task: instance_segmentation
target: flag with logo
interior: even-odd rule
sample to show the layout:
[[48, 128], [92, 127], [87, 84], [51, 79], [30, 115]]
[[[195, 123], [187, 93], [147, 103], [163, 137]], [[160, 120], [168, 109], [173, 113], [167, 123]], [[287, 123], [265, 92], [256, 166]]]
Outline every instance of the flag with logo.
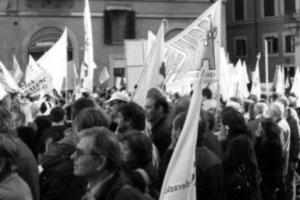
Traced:
[[67, 28], [65, 28], [65, 29], [59, 40], [37, 61], [38, 66], [46, 70], [50, 75], [52, 79], [52, 84], [54, 89], [55, 88], [59, 93], [62, 89], [62, 86], [63, 80], [66, 76], [67, 70]]
[[[218, 1], [208, 9], [189, 26], [184, 30], [166, 43], [167, 50], [166, 57], [166, 86], [167, 92], [186, 91], [190, 89], [192, 82], [199, 77], [200, 70], [206, 67], [206, 73], [204, 83], [205, 87], [209, 87], [213, 93], [213, 97], [218, 97], [219, 63], [220, 49], [221, 45], [220, 41], [221, 37], [221, 3]], [[215, 56], [217, 59], [218, 63], [215, 63]]]
[[[200, 111], [201, 107], [202, 89], [205, 85], [210, 83], [211, 78], [218, 78], [211, 75], [212, 69], [208, 67], [212, 65], [214, 66], [212, 67], [219, 66], [220, 52], [220, 40], [217, 36], [218, 32], [220, 29], [220, 23], [214, 24], [215, 21], [221, 22], [221, 1], [217, 1], [200, 16], [196, 21], [197, 23], [192, 25], [194, 28], [188, 30], [184, 37], [190, 39], [186, 34], [197, 30], [196, 26], [201, 27], [202, 23], [204, 23], [209, 26], [205, 35], [209, 33], [211, 34], [208, 40], [192, 40], [199, 43], [198, 53], [195, 59], [198, 60], [199, 68], [200, 68], [194, 81], [196, 80], [196, 82], [192, 82], [194, 86], [194, 90], [192, 98], [185, 123], [175, 148], [169, 164], [166, 173], [160, 195], [160, 200], [181, 200], [185, 199], [192, 200], [196, 200], [196, 167], [195, 158], [196, 144], [198, 132], [198, 127]], [[207, 68], [210, 72], [206, 72]], [[214, 18], [218, 16], [219, 19]], [[212, 54], [210, 57], [206, 56]], [[215, 74], [217, 70], [215, 69]]]
[[18, 84], [22, 78], [23, 77], [23, 73], [17, 60], [15, 55], [13, 55], [13, 68], [10, 72], [12, 76], [16, 82]]
[[80, 79], [81, 89], [93, 92], [93, 86], [94, 70], [96, 67], [96, 65], [94, 61], [94, 55], [93, 44], [92, 29], [91, 16], [89, 2], [88, 0], [85, 0], [84, 17], [84, 26], [85, 40], [84, 55], [84, 59], [83, 63], [81, 67], [80, 75]]
[[30, 56], [29, 57], [29, 62], [26, 69], [25, 80], [25, 85], [23, 85], [22, 89], [24, 94], [26, 95], [30, 94], [34, 94], [38, 93], [42, 91], [44, 93], [51, 93], [53, 88], [52, 85], [52, 77], [46, 69], [42, 68], [40, 68], [34, 59]]
[[160, 195], [160, 200], [180, 200], [185, 199], [192, 200], [196, 200], [196, 162], [195, 160], [196, 144], [198, 133], [198, 126], [200, 118], [201, 101], [204, 76], [205, 68], [200, 73], [200, 75], [195, 83], [195, 87], [185, 122], [181, 133], [178, 140], [170, 161], [167, 169]]
[[260, 57], [261, 57], [260, 53], [257, 55], [257, 59], [254, 73], [253, 74], [252, 82], [251, 93], [252, 94], [256, 95], [259, 99], [261, 95], [261, 85], [260, 80], [259, 65]]
[[5, 90], [6, 92], [13, 93], [19, 92], [20, 90], [19, 86], [17, 84], [9, 72], [3, 64], [4, 63], [0, 62], [0, 82]]
[[108, 80], [110, 79], [110, 75], [109, 74], [106, 65], [102, 70], [99, 76], [99, 80], [100, 84], [102, 84]]
[[161, 23], [160, 27], [156, 36], [156, 38], [152, 47], [151, 51], [146, 60], [146, 64], [144, 67], [139, 79], [136, 90], [132, 96], [132, 100], [136, 102], [140, 105], [143, 106], [145, 105], [147, 92], [152, 88], [155, 88], [161, 90], [159, 91], [163, 91], [164, 87], [165, 72], [164, 55], [164, 27], [166, 22], [164, 19]]

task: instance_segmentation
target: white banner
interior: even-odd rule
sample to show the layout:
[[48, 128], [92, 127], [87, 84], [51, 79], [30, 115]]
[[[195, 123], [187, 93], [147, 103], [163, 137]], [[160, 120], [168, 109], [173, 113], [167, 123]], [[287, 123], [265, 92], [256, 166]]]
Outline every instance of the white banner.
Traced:
[[[218, 3], [213, 5], [208, 9], [188, 27], [178, 35], [169, 41], [167, 42], [166, 65], [166, 81], [167, 91], [174, 92], [180, 92], [183, 90], [188, 90], [191, 88], [191, 84], [199, 77], [199, 73], [202, 68], [206, 68], [205, 80], [204, 84], [211, 88], [215, 88], [214, 84], [218, 82], [219, 72], [218, 66], [219, 66], [220, 43], [221, 33], [221, 4]], [[215, 94], [216, 91], [212, 90]]]

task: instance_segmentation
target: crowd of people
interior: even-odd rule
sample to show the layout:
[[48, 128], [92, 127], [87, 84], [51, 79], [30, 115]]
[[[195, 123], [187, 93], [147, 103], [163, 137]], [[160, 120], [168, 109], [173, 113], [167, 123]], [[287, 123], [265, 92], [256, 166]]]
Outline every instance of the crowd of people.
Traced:
[[[39, 96], [30, 96], [24, 97], [17, 94], [10, 94], [0, 101], [0, 199], [25, 200], [143, 200], [159, 199], [160, 192], [169, 163], [186, 120], [191, 96], [181, 96], [176, 93], [169, 98], [154, 89], [148, 91], [145, 105], [141, 106], [137, 103], [132, 101], [126, 91], [103, 90], [97, 89], [92, 94], [84, 93], [75, 101], [70, 90], [61, 94], [56, 93]], [[295, 200], [299, 168], [298, 163], [300, 156], [300, 138], [299, 119], [297, 111], [297, 98], [293, 95], [277, 95], [257, 97], [253, 95], [244, 100], [232, 96], [227, 102], [213, 100], [211, 89], [205, 88], [202, 93], [201, 111], [199, 115], [196, 152], [196, 195], [198, 200]]]

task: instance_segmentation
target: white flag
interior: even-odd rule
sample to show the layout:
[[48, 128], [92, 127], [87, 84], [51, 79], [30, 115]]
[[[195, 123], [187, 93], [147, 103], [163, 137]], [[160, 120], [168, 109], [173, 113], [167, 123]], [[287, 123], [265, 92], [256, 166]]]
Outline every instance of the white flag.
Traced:
[[109, 80], [110, 76], [108, 72], [107, 67], [104, 67], [101, 72], [99, 76], [99, 80], [100, 84], [102, 84], [106, 81]]
[[92, 92], [93, 90], [93, 86], [94, 70], [96, 67], [94, 60], [93, 40], [92, 33], [91, 14], [90, 12], [89, 1], [85, 0], [84, 17], [84, 24], [85, 38], [84, 59], [83, 63], [81, 67], [80, 80], [81, 88]]
[[4, 63], [0, 62], [0, 82], [3, 86], [6, 91], [12, 93], [14, 93], [19, 92], [20, 88], [19, 87], [9, 72], [3, 64]]
[[261, 95], [261, 86], [260, 79], [259, 66], [260, 56], [261, 58], [260, 53], [259, 53], [257, 57], [257, 60], [254, 73], [253, 74], [252, 82], [251, 93], [252, 94], [256, 95], [259, 99]]
[[2, 100], [7, 94], [7, 93], [4, 88], [2, 84], [0, 84], [0, 100]]
[[40, 67], [46, 69], [52, 78], [52, 84], [55, 89], [59, 92], [62, 90], [62, 86], [63, 80], [66, 76], [67, 70], [67, 29], [66, 27], [62, 35], [58, 41], [38, 60], [37, 63]]
[[236, 96], [242, 98], [240, 99], [244, 99], [248, 97], [249, 96], [248, 87], [247, 89], [247, 84], [249, 81], [246, 67], [244, 66], [243, 65], [241, 60], [239, 59], [235, 67], [238, 72], [238, 82], [236, 86]]
[[13, 55], [13, 69], [11, 70], [11, 74], [14, 79], [17, 82], [15, 83], [19, 83], [23, 76], [23, 73], [17, 60], [15, 55]]
[[156, 38], [155, 33], [154, 35], [152, 31], [148, 31], [148, 35], [147, 39], [148, 37], [147, 42], [147, 55], [148, 57], [154, 44]]
[[[167, 48], [166, 67], [166, 89], [170, 92], [181, 90], [185, 91], [191, 87], [191, 83], [198, 78], [201, 68], [207, 68], [204, 84], [209, 87], [213, 93], [213, 98], [218, 96], [219, 66], [219, 58], [221, 42], [221, 3], [218, 1], [208, 9], [189, 26], [184, 30], [166, 43]], [[216, 60], [218, 63], [215, 63]]]
[[150, 53], [146, 61], [146, 66], [144, 66], [143, 71], [137, 85], [138, 85], [138, 87], [132, 96], [132, 100], [136, 102], [143, 107], [145, 105], [147, 92], [152, 88], [156, 88], [160, 90], [162, 90], [164, 86], [165, 71], [164, 56], [164, 25], [165, 21], [163, 20], [157, 33], [155, 42], [154, 43]]
[[27, 84], [34, 80], [35, 80], [35, 79], [43, 70], [40, 68], [32, 57], [33, 56], [29, 55], [29, 61], [27, 66], [26, 67], [25, 80], [25, 84]]
[[294, 68], [296, 69], [294, 70], [296, 70], [293, 83], [290, 93], [294, 93], [299, 99], [300, 95], [300, 77], [299, 66], [298, 66]]
[[196, 200], [196, 168], [195, 170], [196, 163], [195, 158], [196, 144], [198, 133], [198, 127], [200, 116], [201, 101], [204, 76], [203, 70], [198, 78], [198, 81], [196, 81], [194, 90], [193, 94], [186, 119], [182, 130], [168, 166], [165, 177], [163, 182], [162, 189], [160, 195], [160, 200]]
[[277, 81], [275, 86], [275, 90], [277, 94], [284, 95], [285, 91], [284, 77], [283, 70], [281, 66], [276, 66], [277, 74], [276, 81]]
[[220, 88], [220, 93], [222, 97], [223, 100], [226, 101], [230, 98], [229, 93], [230, 95], [229, 89], [230, 79], [232, 76], [229, 77], [229, 75], [230, 65], [229, 65], [225, 51], [223, 47], [221, 47], [220, 50], [220, 82], [219, 80]]
[[22, 88], [25, 95], [30, 94], [35, 94], [40, 92], [47, 93], [51, 93], [53, 88], [52, 85], [52, 77], [46, 69], [42, 68], [40, 68], [33, 58], [29, 55], [29, 62], [26, 69], [25, 80], [25, 84]]

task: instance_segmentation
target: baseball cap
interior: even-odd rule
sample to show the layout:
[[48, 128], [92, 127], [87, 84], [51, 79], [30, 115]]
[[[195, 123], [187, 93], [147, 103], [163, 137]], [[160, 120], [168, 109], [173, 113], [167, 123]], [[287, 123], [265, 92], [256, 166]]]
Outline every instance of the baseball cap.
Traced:
[[113, 93], [110, 99], [105, 102], [105, 103], [109, 103], [116, 100], [125, 102], [129, 102], [130, 100], [129, 96], [125, 93], [123, 92], [116, 92], [114, 93]]

